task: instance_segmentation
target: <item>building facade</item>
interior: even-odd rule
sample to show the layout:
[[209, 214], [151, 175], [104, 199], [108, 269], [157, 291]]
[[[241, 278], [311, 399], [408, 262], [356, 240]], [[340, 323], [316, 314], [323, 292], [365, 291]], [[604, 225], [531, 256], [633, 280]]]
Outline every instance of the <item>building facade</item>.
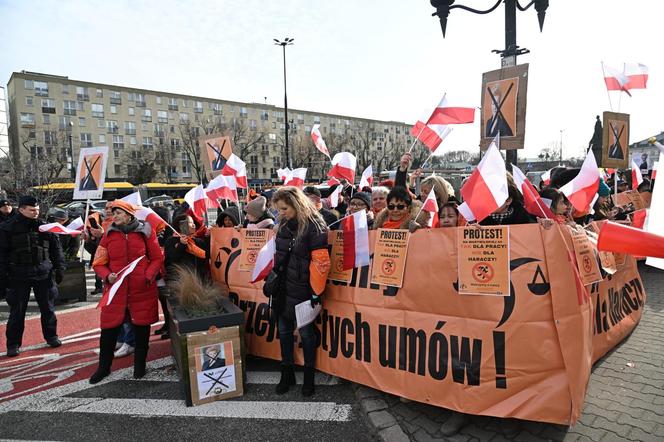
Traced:
[[[198, 142], [200, 137], [217, 133], [230, 135], [233, 141], [234, 152], [246, 162], [248, 177], [255, 183], [278, 182], [276, 170], [287, 165], [284, 150], [285, 121], [283, 108], [265, 104], [247, 103], [74, 80], [67, 77], [23, 71], [12, 73], [7, 88], [10, 152], [14, 168], [28, 181], [39, 184], [49, 181], [73, 180], [80, 147], [108, 146], [110, 152], [107, 173], [107, 180], [127, 180], [136, 184], [149, 181], [178, 182], [200, 182], [202, 167]], [[313, 125], [318, 123], [331, 154], [341, 151], [352, 151], [357, 157], [359, 170], [371, 163], [376, 173], [397, 166], [400, 157], [414, 139], [409, 134], [411, 126], [400, 122], [371, 120], [288, 108], [290, 156], [294, 167], [309, 167], [308, 177], [312, 180], [322, 179], [330, 166], [329, 160], [315, 149], [309, 133]]]

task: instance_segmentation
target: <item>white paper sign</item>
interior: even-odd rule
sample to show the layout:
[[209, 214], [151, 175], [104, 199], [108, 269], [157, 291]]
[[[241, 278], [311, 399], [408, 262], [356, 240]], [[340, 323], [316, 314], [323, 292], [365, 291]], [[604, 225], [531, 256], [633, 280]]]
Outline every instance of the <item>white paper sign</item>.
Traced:
[[295, 306], [295, 310], [297, 325], [298, 329], [303, 327], [313, 322], [317, 317], [321, 311], [322, 307], [320, 303], [315, 305], [312, 309], [311, 302], [307, 300]]
[[73, 200], [101, 199], [103, 193], [108, 156], [108, 146], [101, 146], [103, 147], [82, 148], [80, 152], [74, 188]]

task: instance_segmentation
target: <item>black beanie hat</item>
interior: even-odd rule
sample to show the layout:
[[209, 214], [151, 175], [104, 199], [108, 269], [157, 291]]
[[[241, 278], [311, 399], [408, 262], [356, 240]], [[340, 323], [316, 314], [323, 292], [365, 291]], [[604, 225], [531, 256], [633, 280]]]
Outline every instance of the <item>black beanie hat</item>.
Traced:
[[28, 195], [24, 195], [19, 198], [18, 202], [18, 206], [20, 207], [27, 206], [31, 206], [33, 207], [38, 206], [38, 202], [36, 198], [33, 196]]
[[366, 192], [357, 192], [356, 194], [355, 192], [351, 198], [351, 202], [354, 199], [358, 199], [362, 201], [367, 207], [369, 209], [371, 209], [371, 195]]

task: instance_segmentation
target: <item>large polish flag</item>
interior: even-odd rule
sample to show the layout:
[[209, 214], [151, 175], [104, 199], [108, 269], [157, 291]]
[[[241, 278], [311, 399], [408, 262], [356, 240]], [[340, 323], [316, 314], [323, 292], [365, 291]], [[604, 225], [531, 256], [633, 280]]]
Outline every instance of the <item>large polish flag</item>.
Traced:
[[647, 84], [648, 76], [648, 67], [639, 63], [624, 63], [622, 71], [618, 69], [602, 64], [604, 74], [604, 78], [607, 90], [614, 90], [623, 91], [631, 96], [629, 90], [634, 89], [645, 89]]
[[276, 172], [280, 180], [285, 181], [288, 176], [291, 172], [291, 170], [287, 167], [282, 169], [277, 169], [277, 171]]
[[275, 239], [271, 237], [267, 242], [260, 250], [257, 256], [254, 268], [252, 272], [251, 283], [255, 283], [265, 279], [273, 269], [276, 251]]
[[434, 189], [432, 188], [427, 197], [422, 207], [422, 211], [429, 212], [430, 216], [428, 222], [428, 227], [432, 227], [434, 228], [438, 226], [439, 218], [439, 209]]
[[632, 162], [631, 169], [632, 181], [632, 189], [636, 190], [638, 187], [643, 181], [643, 177], [639, 166], [633, 161]]
[[135, 215], [137, 219], [148, 222], [156, 231], [160, 231], [168, 224], [155, 212], [151, 208], [142, 206], [142, 200], [139, 192], [135, 192], [120, 199], [137, 207]]
[[234, 177], [222, 175], [220, 174], [208, 183], [205, 193], [210, 200], [223, 199], [238, 201], [237, 185], [236, 180]]
[[598, 190], [600, 177], [598, 167], [593, 153], [589, 151], [579, 173], [574, 179], [559, 189], [568, 199], [572, 204], [575, 209], [579, 212], [585, 213], [589, 208]]
[[461, 194], [466, 205], [472, 214], [474, 219], [480, 222], [503, 205], [508, 197], [508, 188], [504, 161], [494, 140], [490, 145], [482, 159], [465, 184], [461, 189]]
[[298, 168], [293, 170], [289, 173], [284, 181], [284, 186], [293, 186], [302, 189], [306, 180], [307, 168]]
[[83, 233], [79, 230], [71, 229], [59, 223], [55, 222], [54, 223], [50, 223], [39, 226], [39, 231], [44, 232], [51, 233], [59, 235], [68, 235], [75, 236]]
[[205, 213], [207, 209], [207, 204], [206, 202], [207, 198], [204, 189], [202, 185], [199, 185], [189, 190], [185, 195], [184, 199], [197, 217], [202, 217]]
[[366, 210], [361, 210], [341, 220], [343, 232], [343, 270], [347, 270], [368, 265], [370, 264], [369, 245], [369, 236]]
[[360, 190], [364, 188], [365, 187], [371, 187], [373, 183], [373, 173], [372, 166], [371, 164], [363, 171], [359, 185]]
[[340, 185], [341, 184], [339, 180], [335, 177], [331, 177], [327, 182], [328, 186], [332, 187], [332, 186], [336, 185]]
[[339, 197], [343, 189], [343, 186], [339, 185], [335, 188], [335, 190], [330, 194], [329, 198], [330, 202], [330, 207], [332, 208], [336, 208], [339, 204], [340, 197], [339, 199]]
[[320, 124], [314, 124], [311, 131], [311, 137], [314, 143], [315, 147], [329, 158], [330, 158], [329, 151], [323, 138], [320, 132]]
[[526, 176], [516, 165], [512, 165], [512, 173], [516, 185], [524, 197], [524, 207], [528, 212], [536, 217], [554, 219], [555, 215], [547, 204], [545, 204], [534, 185], [528, 180]]
[[84, 230], [84, 224], [82, 218], [79, 216], [68, 224], [66, 227], [69, 229], [74, 230], [80, 230], [80, 231]]
[[332, 159], [332, 167], [326, 176], [331, 177], [335, 177], [339, 179], [345, 179], [352, 183], [354, 183], [356, 167], [356, 157], [348, 152], [339, 152]]
[[426, 122], [427, 125], [438, 125], [459, 124], [474, 123], [475, 107], [462, 107], [455, 105], [449, 103], [445, 94], [434, 109]]
[[452, 130], [452, 128], [445, 125], [425, 124], [418, 120], [415, 125], [411, 129], [411, 135], [415, 137], [431, 150], [434, 153], [436, 150]]
[[248, 185], [247, 180], [246, 167], [246, 163], [241, 160], [237, 155], [231, 154], [221, 171], [222, 175], [230, 176], [234, 176], [237, 183], [237, 187], [242, 188], [247, 188]]

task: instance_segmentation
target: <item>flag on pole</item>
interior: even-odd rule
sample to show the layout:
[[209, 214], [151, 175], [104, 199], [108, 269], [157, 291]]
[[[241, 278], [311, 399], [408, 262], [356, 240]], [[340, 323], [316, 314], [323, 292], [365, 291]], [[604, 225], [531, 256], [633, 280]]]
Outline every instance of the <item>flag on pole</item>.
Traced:
[[70, 222], [66, 227], [72, 230], [78, 230], [82, 231], [84, 228], [84, 224], [82, 219], [80, 216]]
[[237, 187], [244, 188], [248, 188], [246, 169], [246, 165], [236, 154], [231, 154], [227, 160], [224, 166], [221, 171], [222, 175], [230, 176], [234, 176], [236, 180]]
[[69, 228], [59, 223], [55, 222], [54, 223], [50, 223], [39, 226], [39, 231], [45, 233], [51, 233], [59, 235], [69, 235], [74, 236], [78, 235], [82, 233], [82, 231]]
[[372, 166], [371, 164], [363, 171], [359, 185], [360, 190], [364, 188], [365, 187], [371, 187], [373, 183], [373, 175]]
[[103, 307], [110, 305], [115, 295], [121, 286], [127, 275], [133, 272], [138, 263], [146, 256], [143, 255], [132, 262], [117, 273], [117, 277], [116, 281], [112, 284], [108, 290], [105, 289], [102, 297], [96, 308]]
[[220, 174], [208, 183], [205, 193], [210, 200], [215, 200], [220, 198], [234, 201], [238, 201], [237, 184], [236, 179], [233, 177], [222, 175]]
[[162, 219], [159, 215], [150, 208], [149, 207], [139, 206], [136, 211], [135, 216], [137, 219], [145, 221], [149, 223], [153, 227], [155, 232], [159, 232], [163, 230], [167, 225], [166, 221]]
[[339, 152], [332, 159], [332, 166], [333, 166], [326, 176], [331, 177], [335, 177], [339, 179], [347, 179], [351, 184], [354, 183], [356, 167], [356, 160], [355, 156], [348, 152]]
[[366, 210], [361, 210], [341, 220], [343, 232], [343, 270], [347, 270], [358, 267], [369, 265], [370, 260], [369, 249], [369, 237]]
[[275, 239], [271, 238], [260, 250], [256, 258], [256, 262], [252, 272], [251, 283], [255, 283], [265, 279], [274, 267], [274, 261], [276, 250]]
[[430, 124], [432, 125], [426, 125], [418, 120], [411, 130], [411, 135], [415, 137], [431, 150], [434, 153], [440, 145], [451, 131], [453, 129], [448, 126]]
[[551, 172], [553, 169], [553, 168], [548, 170], [541, 175], [541, 179], [544, 185], [545, 186], [549, 186], [551, 181]]
[[422, 210], [430, 213], [428, 223], [428, 227], [433, 227], [434, 228], [438, 226], [439, 218], [439, 209], [435, 193], [434, 188], [432, 188], [429, 193], [422, 207]]
[[329, 151], [323, 138], [320, 132], [320, 124], [314, 124], [311, 131], [311, 137], [314, 143], [315, 147], [329, 158], [330, 158]]
[[476, 220], [480, 222], [503, 205], [509, 196], [507, 182], [505, 164], [496, 144], [496, 138], [491, 143], [482, 159], [465, 184], [461, 189], [461, 193], [468, 208]]
[[339, 202], [339, 197], [343, 189], [343, 186], [339, 185], [338, 185], [332, 193], [330, 194], [329, 198], [330, 202], [330, 206], [331, 208], [335, 208], [338, 206]]
[[341, 184], [339, 180], [335, 177], [331, 177], [327, 182], [328, 186], [332, 187], [332, 186], [336, 185], [340, 185]]
[[593, 152], [588, 152], [580, 171], [576, 177], [559, 189], [566, 196], [573, 206], [579, 212], [584, 213], [588, 210], [599, 187], [599, 183], [600, 177], [599, 172]]
[[304, 185], [306, 178], [307, 168], [298, 168], [291, 171], [290, 172], [284, 181], [284, 186], [293, 186], [302, 189]]
[[129, 203], [137, 207], [142, 206], [142, 200], [139, 192], [134, 192], [122, 198], [121, 199], [121, 200]]
[[522, 194], [524, 198], [524, 207], [528, 213], [540, 218], [544, 218], [555, 219], [555, 215], [547, 204], [545, 204], [534, 185], [528, 180], [526, 176], [516, 165], [512, 165], [512, 173], [516, 186]]
[[631, 96], [629, 91], [632, 89], [644, 89], [647, 87], [648, 73], [648, 67], [639, 63], [623, 63], [623, 71], [604, 65], [602, 62], [605, 83], [608, 90], [624, 91]]
[[189, 190], [185, 195], [184, 199], [187, 203], [195, 215], [200, 218], [204, 215], [207, 209], [206, 196], [204, 189], [202, 185], [199, 185]]
[[287, 167], [282, 169], [277, 169], [277, 174], [282, 181], [285, 182], [286, 179], [291, 172], [291, 170]]
[[456, 105], [450, 104], [447, 99], [445, 94], [432, 112], [425, 124], [428, 125], [440, 125], [459, 124], [474, 123], [475, 107], [463, 107]]
[[635, 190], [637, 189], [639, 185], [643, 182], [643, 177], [639, 166], [633, 161], [632, 162], [631, 169], [632, 179], [632, 189]]

